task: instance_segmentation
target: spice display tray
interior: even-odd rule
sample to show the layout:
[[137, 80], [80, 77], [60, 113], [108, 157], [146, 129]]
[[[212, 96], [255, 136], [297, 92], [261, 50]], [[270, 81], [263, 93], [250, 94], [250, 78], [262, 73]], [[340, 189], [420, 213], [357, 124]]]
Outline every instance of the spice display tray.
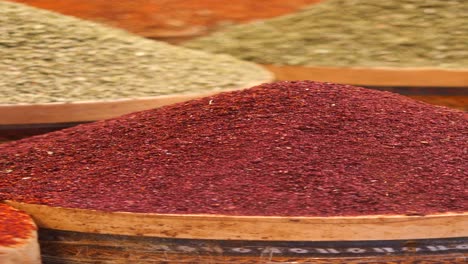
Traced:
[[181, 263], [260, 263], [313, 263], [421, 263], [417, 261], [437, 261], [437, 263], [464, 263], [468, 257], [468, 213], [452, 213], [428, 215], [379, 215], [344, 217], [300, 217], [197, 215], [155, 214], [98, 211], [55, 207], [7, 201], [5, 202], [30, 214], [41, 229], [40, 239], [44, 263], [78, 263], [92, 260], [113, 261], [132, 260], [141, 263], [153, 263], [157, 260]]
[[[370, 68], [320, 67], [287, 66], [269, 65], [262, 65], [267, 69], [275, 74], [278, 80], [296, 80], [309, 79], [319, 81], [341, 83], [362, 86], [370, 88], [382, 88], [392, 91], [401, 87], [408, 91], [415, 90], [406, 95], [417, 100], [432, 104], [468, 111], [468, 69], [453, 70], [449, 69], [419, 68], [386, 68], [382, 67]], [[420, 89], [429, 89], [433, 92], [426, 93]]]
[[64, 123], [93, 121], [110, 118], [132, 112], [159, 107], [170, 104], [201, 97], [210, 94], [204, 94], [170, 95], [145, 98], [131, 99], [121, 99], [109, 101], [85, 101], [65, 103], [24, 104], [8, 104], [0, 105], [0, 112], [2, 112], [0, 119], [0, 125], [46, 124], [53, 123]]
[[191, 95], [173, 95], [134, 99], [124, 99], [109, 101], [87, 101], [68, 103], [27, 104], [6, 105], [0, 105], [0, 137], [0, 141], [16, 140], [26, 137], [47, 133], [83, 123], [106, 119], [122, 115], [133, 112], [145, 110], [201, 97], [211, 94], [196, 94]]
[[414, 68], [393, 68], [385, 67], [361, 68], [357, 67], [353, 68], [347, 67], [313, 67], [295, 66], [263, 65], [265, 68], [274, 73], [278, 80], [296, 80], [309, 79], [317, 81], [341, 83], [368, 86], [403, 86], [407, 87], [411, 86], [416, 87], [468, 87], [468, 69], [458, 69]]

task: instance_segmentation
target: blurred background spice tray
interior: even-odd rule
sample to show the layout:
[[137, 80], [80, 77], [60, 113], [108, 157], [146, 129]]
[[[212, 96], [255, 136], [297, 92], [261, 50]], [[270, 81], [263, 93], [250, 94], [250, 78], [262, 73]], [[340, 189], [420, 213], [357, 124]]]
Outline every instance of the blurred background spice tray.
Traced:
[[127, 113], [149, 109], [196, 98], [204, 96], [209, 94], [192, 94], [188, 95], [166, 95], [149, 98], [133, 99], [123, 99], [108, 101], [86, 101], [67, 103], [24, 104], [20, 104], [12, 105], [8, 104], [0, 105], [0, 136], [0, 141], [15, 140], [30, 136], [51, 132], [83, 123], [106, 119], [122, 115]]
[[246, 0], [238, 0], [227, 5], [223, 2], [215, 0], [172, 0], [150, 1], [143, 0], [119, 1], [96, 0], [92, 1], [70, 0], [65, 3], [49, 0], [13, 0], [13, 1], [89, 20], [121, 28], [145, 37], [173, 43], [177, 43], [197, 37], [202, 36], [230, 25], [245, 23], [256, 20], [274, 17], [299, 11], [303, 8], [318, 2], [320, 0], [292, 0], [288, 1], [270, 0], [268, 6], [261, 2]]
[[36, 221], [40, 229], [40, 239], [43, 263], [87, 263], [91, 261], [138, 261], [138, 263], [153, 263], [157, 261], [201, 263], [219, 262], [228, 263], [258, 263], [262, 261], [289, 263], [348, 263], [354, 261], [364, 261], [368, 263], [420, 263], [419, 261], [435, 261], [439, 263], [465, 263], [468, 253], [468, 213], [451, 213], [428, 215], [377, 215], [345, 217], [283, 217], [156, 214], [113, 212], [54, 207], [6, 201], [6, 203], [29, 213]]
[[[26, 137], [45, 133], [73, 126], [83, 123], [116, 117], [128, 113], [150, 109], [211, 95], [221, 92], [236, 90], [238, 89], [224, 89], [217, 91], [209, 91], [197, 93], [164, 95], [152, 97], [120, 99], [105, 101], [83, 101], [58, 103], [18, 104], [0, 104], [0, 141], [14, 140]], [[263, 83], [273, 81], [272, 77], [247, 84], [239, 89], [246, 88]]]
[[468, 109], [468, 69], [459, 69], [415, 68], [401, 68], [379, 67], [372, 68], [356, 67], [313, 67], [280, 65], [262, 65], [275, 74], [277, 80], [292, 80], [309, 79], [319, 81], [332, 82], [363, 86], [364, 87], [395, 92], [411, 97], [415, 99], [436, 105], [440, 105], [467, 111]]

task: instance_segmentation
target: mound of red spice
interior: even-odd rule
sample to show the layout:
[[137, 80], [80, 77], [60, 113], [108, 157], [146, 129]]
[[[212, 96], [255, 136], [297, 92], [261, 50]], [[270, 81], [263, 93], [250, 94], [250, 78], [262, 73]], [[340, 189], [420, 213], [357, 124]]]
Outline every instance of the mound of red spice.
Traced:
[[37, 228], [33, 225], [32, 220], [27, 214], [17, 210], [5, 204], [0, 203], [0, 246], [12, 246], [18, 244], [22, 239], [26, 239], [30, 237], [32, 232]]
[[429, 105], [395, 94], [336, 84], [302, 81], [266, 84], [246, 90], [226, 93], [148, 111], [144, 111], [5, 144], [0, 145], [0, 200], [13, 200], [57, 206], [117, 211], [163, 213], [197, 213], [239, 215], [323, 216], [385, 214], [422, 214], [467, 211], [468, 131], [468, 116], [464, 112]]

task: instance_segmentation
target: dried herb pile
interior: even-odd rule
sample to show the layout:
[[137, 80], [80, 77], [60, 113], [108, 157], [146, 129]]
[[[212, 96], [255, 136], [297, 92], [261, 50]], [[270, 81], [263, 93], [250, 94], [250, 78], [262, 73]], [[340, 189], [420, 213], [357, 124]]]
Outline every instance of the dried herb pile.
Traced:
[[224, 31], [220, 32], [188, 42], [184, 46], [211, 52], [230, 54], [240, 58], [266, 64], [319, 66], [418, 67], [468, 68], [468, 0], [402, 0], [384, 1], [362, 0], [327, 0], [294, 14], [268, 20], [233, 27]]
[[387, 214], [420, 214], [467, 211], [466, 194], [468, 159], [468, 115], [464, 112], [429, 105], [395, 94], [336, 84], [302, 81], [266, 84], [246, 90], [226, 93], [152, 110], [134, 113], [117, 118], [79, 126], [64, 130], [0, 145], [0, 200], [13, 200], [58, 206], [117, 211], [167, 213], [198, 213], [240, 215], [269, 215], [314, 216]]
[[0, 203], [0, 246], [12, 246], [16, 244], [23, 239], [27, 239], [36, 228], [32, 223], [32, 219], [25, 213], [17, 210], [5, 204]]
[[0, 100], [0, 104], [65, 102], [89, 100], [105, 100], [153, 96], [177, 93], [192, 93], [242, 88], [260, 80], [269, 79], [269, 73], [257, 66], [226, 55], [214, 55], [173, 46], [160, 42], [151, 41], [116, 29], [19, 4], [0, 1]]

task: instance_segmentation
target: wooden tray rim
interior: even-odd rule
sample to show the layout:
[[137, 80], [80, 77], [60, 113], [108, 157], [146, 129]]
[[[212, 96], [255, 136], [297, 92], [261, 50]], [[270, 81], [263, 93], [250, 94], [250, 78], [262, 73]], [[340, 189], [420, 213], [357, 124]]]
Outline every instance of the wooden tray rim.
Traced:
[[199, 98], [213, 95], [224, 92], [236, 91], [246, 89], [264, 83], [273, 81], [275, 77], [265, 69], [265, 75], [269, 77], [262, 80], [253, 81], [240, 86], [227, 89], [215, 89], [208, 91], [196, 93], [186, 93], [162, 95], [151, 97], [144, 97], [126, 98], [107, 100], [89, 100], [69, 102], [58, 102], [31, 104], [24, 103], [12, 104], [0, 104], [0, 125], [50, 124], [53, 123], [62, 123], [85, 122], [94, 121], [116, 117], [125, 114], [149, 109]]
[[468, 73], [468, 68], [455, 68], [433, 67], [401, 67], [379, 66], [373, 67], [355, 66], [351, 67], [339, 66], [324, 66], [302, 65], [287, 65], [277, 63], [279, 64], [258, 64], [264, 67], [268, 67], [272, 66], [279, 67], [291, 67], [295, 68], [314, 69], [345, 70], [367, 70], [384, 71], [382, 70], [389, 71], [398, 71], [398, 72], [402, 71], [406, 72], [427, 71], [455, 72], [460, 73]]
[[355, 85], [372, 86], [380, 86], [431, 87], [440, 87], [463, 88], [468, 87], [468, 68], [461, 68], [457, 69], [447, 68], [425, 67], [404, 67], [400, 68], [394, 67], [346, 67], [286, 65], [274, 64], [262, 64], [262, 66], [274, 74], [278, 80], [290, 80], [313, 79], [318, 81], [343, 83]]
[[435, 214], [422, 216], [392, 215], [337, 216], [327, 217], [314, 217], [294, 216], [290, 217], [274, 216], [238, 216], [199, 214], [163, 214], [119, 212], [107, 212], [94, 210], [57, 207], [11, 201], [4, 202], [31, 215], [39, 227], [60, 230], [105, 234], [143, 236], [169, 238], [241, 240], [292, 241], [338, 241], [371, 240], [420, 239], [460, 237], [468, 237], [468, 212]]

